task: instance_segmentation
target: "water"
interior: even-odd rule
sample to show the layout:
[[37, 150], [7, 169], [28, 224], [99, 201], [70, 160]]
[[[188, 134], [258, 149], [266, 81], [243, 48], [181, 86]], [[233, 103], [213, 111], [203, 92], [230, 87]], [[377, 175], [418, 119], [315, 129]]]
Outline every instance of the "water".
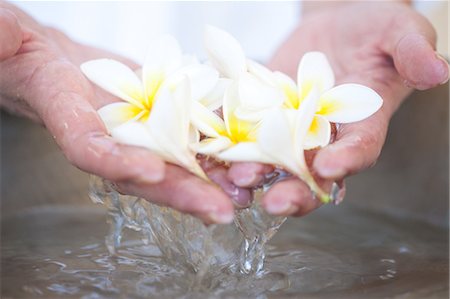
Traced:
[[448, 298], [448, 230], [412, 220], [396, 218], [357, 209], [346, 204], [337, 207], [327, 206], [306, 217], [288, 220], [270, 242], [267, 249], [264, 269], [260, 273], [242, 274], [234, 269], [223, 268], [219, 273], [203, 276], [199, 285], [195, 266], [188, 270], [169, 264], [153, 241], [145, 245], [141, 232], [128, 231], [116, 252], [115, 256], [111, 256], [105, 244], [105, 236], [109, 231], [104, 207], [49, 207], [30, 210], [26, 213], [3, 215], [2, 222], [1, 264], [2, 298], [249, 298], [362, 298]]
[[266, 244], [275, 234], [281, 225], [286, 221], [286, 217], [275, 217], [268, 214], [259, 204], [261, 196], [273, 183], [287, 177], [284, 173], [278, 171], [267, 177], [267, 183], [253, 191], [254, 201], [250, 208], [239, 210], [235, 212], [235, 225], [214, 225], [206, 226], [197, 218], [168, 208], [159, 206], [137, 197], [122, 195], [115, 191], [111, 183], [97, 177], [92, 177], [90, 183], [90, 196], [94, 202], [104, 204], [108, 209], [109, 234], [106, 238], [106, 245], [110, 253], [114, 255], [128, 229], [138, 232], [142, 241], [146, 244], [153, 242], [159, 249], [165, 262], [180, 270], [195, 273], [195, 280], [191, 288], [204, 288], [206, 281], [214, 277], [221, 280], [225, 278], [223, 274], [229, 272], [231, 277], [237, 272], [245, 274], [262, 274], [265, 258], [264, 248]]

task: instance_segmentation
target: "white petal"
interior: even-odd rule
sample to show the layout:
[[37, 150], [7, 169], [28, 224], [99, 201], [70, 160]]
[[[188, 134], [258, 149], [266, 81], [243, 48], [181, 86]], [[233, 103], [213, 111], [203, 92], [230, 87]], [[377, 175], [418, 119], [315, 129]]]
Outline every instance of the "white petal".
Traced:
[[275, 84], [275, 80], [274, 73], [266, 67], [250, 59], [247, 59], [247, 68], [249, 73], [250, 73], [266, 84]]
[[[301, 104], [297, 112], [296, 121], [294, 135], [294, 151], [297, 153], [303, 153], [303, 146], [308, 132], [314, 119], [318, 104], [319, 100], [319, 95], [317, 87], [313, 86], [311, 91]], [[306, 169], [306, 165], [302, 154], [299, 161], [301, 167]]]
[[253, 162], [268, 163], [272, 163], [273, 161], [271, 158], [266, 156], [261, 150], [257, 143], [250, 142], [241, 142], [227, 149], [216, 155], [217, 158], [224, 161], [237, 162]]
[[239, 119], [235, 113], [239, 105], [238, 88], [237, 82], [235, 80], [227, 90], [224, 97], [223, 112], [224, 120], [227, 132], [229, 137], [235, 142], [239, 142], [250, 141], [252, 142], [256, 140], [256, 133], [259, 124], [257, 123]]
[[279, 106], [283, 103], [284, 99], [284, 95], [282, 90], [273, 86], [266, 84], [259, 80], [254, 76], [248, 73], [244, 73], [238, 80], [239, 88], [239, 95], [240, 103], [244, 108], [245, 110], [258, 111], [262, 109], [266, 109], [273, 108]]
[[83, 63], [80, 67], [82, 71], [92, 82], [114, 95], [130, 103], [139, 107], [144, 108], [145, 101], [143, 88], [139, 78], [137, 76], [129, 67], [117, 61], [110, 59], [99, 59], [97, 60], [93, 60]]
[[318, 52], [309, 52], [304, 55], [299, 64], [297, 77], [297, 81], [299, 89], [300, 99], [304, 99], [311, 90], [313, 85], [317, 86], [319, 93], [320, 94], [334, 86], [334, 74], [332, 69], [325, 54]]
[[322, 115], [332, 122], [341, 123], [346, 123], [359, 121], [368, 117], [377, 111], [382, 105], [383, 101], [380, 95], [373, 90], [365, 86], [358, 84], [343, 84], [331, 89], [322, 95], [319, 102], [319, 109], [317, 113]]
[[159, 87], [166, 77], [168, 76], [182, 64], [182, 53], [178, 43], [172, 36], [164, 35], [153, 40], [149, 47], [144, 65], [143, 66], [143, 79], [146, 97], [147, 101], [151, 101], [157, 92]]
[[293, 90], [297, 90], [297, 86], [295, 81], [292, 78], [285, 74], [281, 72], [277, 71], [276, 70], [273, 74], [274, 79], [277, 84], [283, 87], [288, 87]]
[[209, 180], [196, 160], [195, 153], [191, 151], [189, 144], [192, 139], [190, 128], [191, 99], [189, 82], [186, 76], [172, 93], [167, 89], [163, 89], [158, 92], [158, 97], [155, 101], [151, 114], [147, 123], [150, 132], [164, 152], [163, 156], [165, 160], [183, 167], [194, 174], [206, 180]]
[[[318, 186], [313, 177], [306, 163], [304, 153], [303, 146], [315, 115], [319, 99], [319, 93], [317, 87], [314, 85], [311, 91], [306, 98], [300, 105], [296, 121], [297, 121], [295, 132], [294, 141], [295, 152], [298, 153], [297, 159], [298, 163], [298, 172], [293, 172], [308, 184], [311, 190], [315, 192], [319, 199], [325, 202], [329, 202], [329, 195]], [[326, 136], [326, 129], [324, 131]]]
[[256, 123], [262, 120], [269, 109], [263, 109], [255, 111], [253, 110], [246, 110], [245, 107], [240, 106], [239, 105], [234, 112], [234, 114], [238, 119], [250, 122], [252, 122]]
[[229, 135], [231, 135], [230, 124], [234, 121], [236, 117], [234, 113], [234, 112], [239, 105], [239, 101], [238, 86], [237, 82], [233, 81], [227, 89], [225, 95], [224, 94], [223, 111], [223, 115], [226, 128]]
[[183, 148], [187, 147], [189, 140], [189, 135], [190, 121], [192, 110], [192, 103], [193, 105], [191, 86], [188, 78], [186, 77], [177, 86], [173, 93], [173, 96], [175, 111], [178, 118], [179, 127], [178, 138], [181, 142], [180, 144]]
[[123, 124], [114, 128], [111, 132], [112, 137], [120, 142], [128, 145], [139, 146], [147, 148], [158, 153], [163, 152], [144, 124], [140, 122], [131, 121]]
[[128, 121], [136, 120], [143, 114], [141, 113], [146, 111], [129, 103], [123, 102], [119, 102], [115, 103], [109, 104], [99, 109], [97, 112], [102, 120], [105, 124], [106, 128], [110, 131], [116, 127]]
[[305, 150], [314, 148], [319, 147], [323, 147], [329, 144], [330, 139], [331, 135], [331, 126], [328, 120], [320, 115], [317, 115], [314, 117], [308, 132], [303, 142], [303, 147]]
[[195, 152], [206, 155], [211, 155], [216, 154], [231, 146], [233, 144], [228, 137], [219, 137], [217, 138], [207, 138], [203, 140], [198, 143], [191, 145], [191, 147]]
[[200, 100], [213, 90], [217, 83], [219, 76], [218, 72], [213, 68], [209, 66], [200, 64], [196, 64], [184, 67], [176, 71], [170, 76], [165, 80], [161, 88], [166, 88], [175, 89], [178, 84], [187, 76], [189, 80], [193, 100]]
[[291, 133], [292, 129], [289, 124], [288, 118], [280, 108], [269, 110], [263, 121], [259, 133], [258, 144], [261, 150], [271, 161], [271, 163], [279, 165], [294, 173], [298, 173], [300, 172], [297, 161], [297, 153], [294, 152], [293, 137]]
[[212, 26], [207, 26], [205, 30], [204, 41], [207, 54], [212, 64], [224, 77], [228, 78], [237, 79], [241, 73], [246, 72], [246, 60], [244, 52], [238, 41], [228, 33], [222, 30]]
[[192, 105], [191, 93], [188, 79], [186, 76], [172, 94], [161, 95], [162, 99], [157, 98], [151, 114], [156, 113], [156, 117], [150, 116], [148, 124], [152, 134], [158, 142], [159, 145], [166, 151], [167, 161], [178, 165], [188, 170], [194, 174], [206, 180], [209, 180], [197, 161], [194, 152], [192, 152], [189, 146], [191, 139], [190, 134], [190, 117]]
[[209, 137], [218, 137], [221, 135], [226, 135], [226, 130], [224, 121], [214, 112], [209, 110], [201, 104], [194, 101], [192, 104], [191, 122], [197, 129], [205, 135]]
[[147, 124], [151, 134], [158, 143], [161, 148], [166, 151], [171, 158], [169, 162], [175, 163], [179, 165], [182, 165], [187, 162], [186, 156], [189, 131], [184, 132], [184, 117], [179, 109], [175, 104], [175, 95], [166, 89], [160, 92], [158, 97], [155, 102], [148, 120]]
[[199, 60], [198, 59], [195, 55], [187, 54], [183, 54], [181, 58], [181, 62], [180, 67], [185, 67], [187, 66], [196, 64], [200, 64]]
[[224, 78], [219, 78], [215, 86], [206, 96], [199, 100], [199, 102], [205, 106], [207, 108], [212, 111], [214, 111], [220, 108], [223, 104], [224, 95], [232, 80]]
[[194, 126], [190, 126], [189, 129], [189, 134], [188, 141], [189, 139], [189, 144], [194, 144], [199, 142], [200, 140], [200, 133]]
[[285, 97], [284, 106], [288, 108], [294, 109], [298, 109], [300, 102], [299, 96], [298, 93], [298, 88], [295, 82], [290, 77], [283, 73], [277, 71], [273, 73], [275, 80], [277, 84], [284, 92]]

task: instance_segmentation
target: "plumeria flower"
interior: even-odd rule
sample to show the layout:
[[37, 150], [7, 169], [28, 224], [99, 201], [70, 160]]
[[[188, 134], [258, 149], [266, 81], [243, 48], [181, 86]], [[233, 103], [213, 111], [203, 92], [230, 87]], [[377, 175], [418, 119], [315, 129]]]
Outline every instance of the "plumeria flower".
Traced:
[[[238, 90], [237, 82], [232, 82], [230, 86], [226, 89], [224, 96], [222, 111], [223, 119], [213, 111], [208, 109], [198, 102], [194, 102], [193, 106], [194, 116], [191, 121], [197, 128], [197, 129], [207, 137], [192, 147], [199, 153], [214, 156], [224, 160], [220, 153], [226, 150], [242, 144], [255, 144], [259, 123], [254, 123], [241, 120], [236, 117], [234, 113], [235, 109], [239, 106], [238, 98], [237, 94]], [[241, 157], [239, 160], [246, 159]]]
[[234, 83], [226, 93], [223, 112], [224, 121], [199, 105], [194, 108], [197, 117], [194, 123], [201, 132], [208, 137], [195, 148], [201, 153], [213, 155], [222, 160], [229, 161], [252, 161], [278, 165], [303, 179], [325, 203], [331, 199], [316, 183], [309, 171], [304, 159], [304, 150], [324, 146], [330, 142], [331, 134], [331, 122], [344, 123], [359, 121], [376, 112], [382, 106], [382, 98], [370, 88], [357, 84], [345, 84], [334, 87], [334, 74], [324, 54], [317, 52], [306, 53], [299, 65], [297, 83], [281, 72], [273, 72], [256, 62], [246, 59], [241, 46], [230, 34], [213, 27], [208, 27], [205, 34], [205, 43], [211, 64], [217, 68], [223, 77], [230, 78]]
[[251, 60], [247, 59], [238, 41], [228, 33], [212, 26], [207, 26], [205, 33], [205, 45], [211, 64], [218, 69], [222, 76], [238, 81], [239, 96], [241, 104], [235, 111], [235, 115], [242, 120], [255, 123], [261, 120], [267, 111], [276, 107], [282, 106], [287, 109], [299, 109], [301, 103], [311, 90], [313, 85], [317, 86], [320, 97], [318, 109], [304, 142], [304, 149], [326, 146], [330, 141], [331, 133], [331, 122], [338, 123], [346, 123], [358, 121], [368, 117], [379, 109], [382, 104], [382, 99], [376, 92], [369, 88], [359, 84], [345, 84], [334, 87], [334, 74], [325, 55], [319, 52], [310, 52], [304, 55], [298, 69], [297, 84], [286, 75], [280, 72], [272, 72], [265, 67]]
[[207, 178], [195, 160], [195, 154], [189, 148], [189, 143], [198, 141], [199, 135], [190, 125], [190, 121], [192, 101], [202, 99], [212, 91], [218, 80], [218, 73], [211, 67], [195, 63], [187, 65], [176, 40], [169, 36], [164, 36], [152, 43], [142, 70], [142, 80], [131, 69], [119, 62], [109, 59], [102, 59], [89, 61], [81, 65], [82, 72], [94, 83], [124, 101], [107, 105], [97, 110], [111, 135], [116, 139], [126, 144], [146, 147], [157, 153], [167, 161], [184, 167], [201, 177]]
[[[227, 80], [223, 91], [223, 107], [222, 111], [223, 119], [199, 101], [194, 104], [192, 122], [207, 138], [194, 146], [196, 151], [203, 154], [215, 156], [222, 160], [235, 161], [244, 161], [248, 156], [252, 157], [257, 156], [259, 152], [255, 146], [257, 132], [261, 119], [248, 121], [239, 118], [238, 113], [243, 101], [246, 107], [251, 107], [244, 102], [254, 103], [246, 100], [255, 96], [259, 96], [260, 100], [254, 108], [255, 113], [282, 103], [283, 92], [279, 88], [260, 83], [258, 76], [264, 76], [259, 74], [260, 68], [257, 63], [246, 59], [242, 48], [235, 38], [226, 32], [211, 26], [207, 26], [205, 34], [205, 43], [210, 62], [213, 66], [217, 68], [222, 76], [221, 80]], [[241, 148], [246, 150], [246, 156], [236, 157], [232, 154], [236, 151], [237, 146], [237, 152]], [[228, 150], [231, 150], [232, 156], [228, 155]], [[251, 84], [253, 88], [245, 88]], [[254, 153], [251, 148], [256, 149]]]
[[[330, 141], [331, 133], [331, 126], [330, 122], [342, 124], [359, 121], [368, 117], [377, 111], [382, 106], [382, 98], [373, 90], [368, 87], [358, 84], [344, 84], [333, 87], [335, 81], [332, 69], [325, 55], [319, 52], [309, 52], [304, 55], [298, 67], [297, 84], [290, 78], [286, 75], [280, 72], [274, 72], [272, 73], [268, 70], [260, 70], [258, 74], [264, 74], [263, 81], [276, 85], [283, 91], [283, 102], [282, 106], [286, 109], [298, 110], [315, 85], [320, 95], [316, 113], [304, 141], [304, 148], [307, 149], [326, 146]], [[240, 119], [251, 120], [255, 120], [255, 113], [250, 111], [245, 106], [240, 108], [239, 115]], [[244, 88], [253, 88], [255, 94], [259, 91], [247, 83]], [[254, 101], [258, 101], [258, 96], [249, 98]], [[255, 107], [256, 104], [249, 103], [250, 107]], [[264, 111], [259, 110], [259, 115], [262, 115]]]

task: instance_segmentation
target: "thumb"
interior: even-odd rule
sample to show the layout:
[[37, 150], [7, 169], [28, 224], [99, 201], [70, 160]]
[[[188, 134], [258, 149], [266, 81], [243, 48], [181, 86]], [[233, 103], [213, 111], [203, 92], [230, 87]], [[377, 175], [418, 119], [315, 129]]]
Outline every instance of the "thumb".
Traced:
[[411, 10], [410, 14], [403, 16], [399, 16], [391, 31], [385, 41], [385, 50], [392, 58], [395, 66], [398, 72], [408, 86], [421, 90], [428, 89], [447, 82], [449, 78], [449, 67], [447, 61], [435, 51], [436, 45], [436, 34], [434, 29], [427, 19], [423, 16]]
[[23, 37], [23, 34], [19, 23], [17, 18], [14, 13], [9, 10], [4, 8], [0, 8], [0, 62], [15, 55], [21, 46]]

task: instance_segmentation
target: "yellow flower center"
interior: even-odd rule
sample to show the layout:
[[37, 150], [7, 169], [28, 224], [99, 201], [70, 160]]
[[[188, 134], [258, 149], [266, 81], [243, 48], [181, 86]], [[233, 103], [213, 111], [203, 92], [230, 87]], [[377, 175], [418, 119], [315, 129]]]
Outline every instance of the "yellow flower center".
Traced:
[[237, 118], [237, 117], [233, 115], [228, 118], [229, 132], [225, 132], [227, 137], [234, 143], [245, 142], [256, 142], [256, 131], [257, 125], [251, 122], [245, 121]]
[[287, 108], [294, 109], [298, 109], [300, 104], [300, 99], [298, 96], [297, 90], [292, 88], [291, 87], [286, 85], [287, 86], [283, 86], [283, 90], [285, 94], [286, 98], [284, 105]]
[[332, 113], [338, 109], [341, 108], [337, 103], [338, 102], [333, 100], [333, 99], [321, 96], [323, 97], [320, 98], [319, 105], [318, 109], [316, 113], [316, 114], [323, 115], [328, 115]]
[[136, 91], [130, 94], [133, 98], [137, 100], [143, 107], [136, 107], [134, 118], [139, 121], [146, 122], [149, 118], [156, 95], [160, 87], [163, 82], [163, 75], [158, 75], [153, 78], [146, 83], [147, 90], [149, 91], [146, 98], [140, 91]]

